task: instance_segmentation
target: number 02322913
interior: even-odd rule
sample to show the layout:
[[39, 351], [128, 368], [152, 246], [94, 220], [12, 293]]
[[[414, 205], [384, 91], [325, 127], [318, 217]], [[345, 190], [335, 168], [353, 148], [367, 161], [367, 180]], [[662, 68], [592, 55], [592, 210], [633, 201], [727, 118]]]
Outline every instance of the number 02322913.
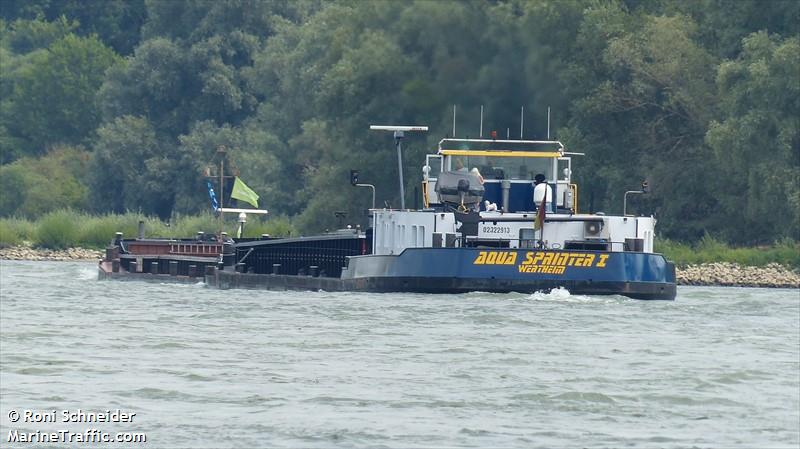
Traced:
[[511, 228], [506, 226], [482, 226], [481, 229], [482, 233], [487, 234], [511, 234]]

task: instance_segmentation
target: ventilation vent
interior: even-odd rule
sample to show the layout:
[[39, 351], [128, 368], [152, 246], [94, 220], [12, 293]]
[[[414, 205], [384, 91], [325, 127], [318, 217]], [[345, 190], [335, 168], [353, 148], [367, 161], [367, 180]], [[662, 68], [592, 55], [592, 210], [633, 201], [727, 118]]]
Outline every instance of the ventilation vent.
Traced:
[[584, 238], [608, 238], [608, 232], [606, 228], [604, 220], [593, 220], [589, 221], [584, 221]]

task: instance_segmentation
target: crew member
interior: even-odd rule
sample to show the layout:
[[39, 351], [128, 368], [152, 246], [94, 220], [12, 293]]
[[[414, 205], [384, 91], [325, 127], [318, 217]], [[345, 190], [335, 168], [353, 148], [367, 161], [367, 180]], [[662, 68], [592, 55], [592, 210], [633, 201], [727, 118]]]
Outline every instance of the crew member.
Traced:
[[477, 167], [475, 167], [471, 169], [470, 173], [476, 176], [482, 186], [484, 183], [484, 179]]
[[545, 175], [540, 173], [535, 176], [534, 181], [534, 190], [533, 197], [534, 203], [537, 208], [541, 205], [542, 201], [545, 200], [547, 209], [551, 209], [554, 196], [552, 189], [545, 181]]

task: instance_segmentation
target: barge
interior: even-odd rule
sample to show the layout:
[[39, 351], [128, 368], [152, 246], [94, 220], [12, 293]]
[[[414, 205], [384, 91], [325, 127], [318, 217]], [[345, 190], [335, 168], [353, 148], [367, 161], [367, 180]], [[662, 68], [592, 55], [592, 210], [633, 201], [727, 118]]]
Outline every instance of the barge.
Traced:
[[[558, 140], [445, 139], [440, 140], [435, 153], [427, 155], [421, 181], [423, 209], [370, 209], [371, 224], [366, 230], [348, 229], [316, 236], [282, 238], [230, 239], [222, 235], [199, 234], [195, 239], [175, 240], [116, 237], [99, 266], [100, 277], [200, 281], [213, 288], [318, 289], [333, 291], [456, 293], [476, 291], [529, 293], [563, 287], [574, 294], [597, 295], [624, 295], [632, 298], [672, 300], [676, 297], [675, 266], [653, 250], [655, 217], [627, 215], [627, 206], [619, 216], [578, 212], [578, 187], [572, 180], [572, 157], [581, 153], [569, 153]], [[646, 192], [645, 183], [641, 190], [629, 191], [626, 195]], [[352, 184], [360, 185], [351, 173]]]

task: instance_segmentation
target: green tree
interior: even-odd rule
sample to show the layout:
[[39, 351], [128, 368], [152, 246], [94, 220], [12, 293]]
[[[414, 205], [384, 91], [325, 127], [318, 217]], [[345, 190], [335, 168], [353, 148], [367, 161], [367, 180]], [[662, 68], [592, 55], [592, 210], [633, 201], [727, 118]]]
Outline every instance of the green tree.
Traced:
[[[378, 186], [378, 203], [399, 204], [395, 154], [391, 137], [366, 129], [372, 123], [413, 123], [430, 125], [430, 134], [410, 136], [404, 141], [407, 204], [411, 204], [424, 154], [452, 130], [452, 104], [458, 104], [458, 136], [477, 136], [480, 107], [484, 106], [484, 130], [518, 135], [521, 107], [525, 106], [525, 138], [545, 138], [547, 106], [554, 108], [550, 134], [586, 156], [575, 161], [583, 211], [620, 212], [623, 193], [649, 178], [653, 193], [634, 203], [634, 210], [658, 215], [660, 233], [675, 239], [696, 240], [708, 232], [736, 243], [769, 240], [798, 233], [800, 202], [797, 191], [798, 38], [799, 2], [787, 0], [699, 0], [691, 2], [626, 0], [571, 2], [551, 0], [356, 2], [351, 0], [307, 1], [6, 0], [0, 16], [0, 163], [39, 153], [59, 142], [88, 142], [101, 121], [94, 148], [91, 188], [96, 207], [118, 210], [137, 209], [166, 216], [173, 211], [192, 212], [208, 207], [202, 172], [218, 145], [225, 145], [249, 185], [263, 195], [265, 208], [292, 216], [308, 232], [336, 226], [334, 212], [347, 211], [352, 222], [361, 220], [370, 194], [347, 186], [347, 170], [360, 168], [362, 179]], [[91, 67], [81, 49], [101, 42], [130, 57]], [[10, 164], [1, 182], [12, 192], [16, 180], [27, 179], [29, 165]], [[22, 199], [31, 192], [27, 187], [16, 192]]]
[[729, 181], [717, 192], [731, 220], [737, 223], [736, 234], [727, 237], [748, 242], [770, 242], [781, 236], [797, 238], [800, 227], [800, 37], [783, 39], [760, 32], [744, 38], [742, 55], [734, 61], [727, 61], [719, 66], [716, 79], [721, 103], [720, 119], [711, 122], [705, 139], [714, 151], [718, 176]]
[[[624, 191], [637, 188], [640, 180], [648, 178], [654, 188], [645, 205], [659, 215], [661, 231], [677, 238], [699, 238], [712, 223], [718, 206], [705, 174], [711, 161], [703, 142], [703, 134], [714, 112], [713, 75], [709, 70], [717, 61], [695, 41], [697, 26], [691, 19], [682, 16], [666, 17], [644, 16], [637, 26], [627, 26], [615, 18], [619, 15], [600, 14], [591, 17], [613, 23], [607, 40], [598, 56], [590, 60], [592, 77], [598, 81], [588, 85], [588, 94], [576, 100], [572, 125], [586, 145], [587, 157], [578, 178], [587, 188], [582, 189], [582, 198], [588, 201], [588, 209], [621, 212]], [[593, 22], [586, 22], [587, 27], [597, 27]]]
[[13, 88], [7, 103], [1, 110], [3, 114], [2, 123], [11, 136], [25, 140], [30, 153], [43, 154], [49, 146], [59, 143], [79, 144], [85, 142], [99, 123], [99, 112], [95, 104], [95, 93], [102, 83], [105, 70], [119, 61], [119, 57], [95, 37], [82, 38], [71, 34], [53, 42], [46, 50], [38, 50], [14, 73]]
[[[0, 17], [10, 21], [17, 20], [27, 24], [56, 23], [60, 20], [65, 20], [74, 25], [69, 31], [81, 36], [97, 35], [104, 43], [123, 55], [131, 54], [133, 49], [138, 43], [141, 28], [147, 16], [143, 0], [4, 0], [0, 13]], [[32, 48], [16, 50], [21, 53], [31, 51]], [[42, 48], [48, 45], [41, 45], [33, 48]]]
[[191, 81], [190, 67], [187, 66], [185, 52], [174, 43], [166, 39], [158, 38], [143, 42], [136, 50], [134, 57], [110, 69], [98, 94], [99, 101], [104, 120], [111, 121], [118, 117], [129, 115], [144, 117], [165, 136], [175, 136], [188, 130], [188, 118], [192, 113], [188, 104], [188, 96], [193, 87]]
[[41, 49], [47, 48], [55, 42], [71, 34], [79, 27], [79, 22], [68, 20], [65, 16], [60, 16], [51, 21], [45, 20], [40, 17], [34, 17], [29, 20], [19, 18], [4, 23], [2, 34], [2, 46], [16, 54], [26, 54]]
[[139, 211], [165, 218], [170, 216], [174, 202], [176, 188], [173, 176], [176, 172], [175, 161], [169, 156], [174, 149], [157, 138], [155, 128], [143, 117], [123, 116], [99, 128], [92, 158], [90, 183], [92, 204], [95, 208], [120, 213], [128, 211]]
[[87, 176], [89, 155], [83, 148], [58, 146], [46, 155], [40, 158], [25, 157], [10, 164], [0, 166], [0, 216], [12, 216], [16, 215], [34, 218], [50, 211], [62, 208], [80, 209], [87, 207], [88, 189], [82, 181]]
[[218, 125], [228, 124], [237, 125], [251, 115], [262, 98], [257, 97], [250, 86], [250, 70], [255, 54], [272, 33], [272, 23], [280, 14], [295, 15], [307, 2], [263, 2], [247, 0], [227, 0], [222, 2], [162, 1], [147, 2], [148, 20], [143, 29], [144, 40], [127, 64], [110, 71], [100, 94], [106, 121], [124, 115], [140, 115], [148, 118], [165, 138], [175, 140], [180, 135], [188, 133], [196, 121], [212, 120]]
[[787, 36], [797, 34], [800, 21], [800, 2], [792, 0], [697, 0], [692, 2], [674, 1], [651, 1], [643, 2], [642, 7], [654, 10], [651, 14], [682, 14], [691, 16], [700, 26], [698, 32], [698, 40], [707, 51], [721, 58], [736, 59], [742, 50], [742, 39], [755, 32], [766, 30], [771, 33]]
[[[272, 22], [302, 15], [317, 2], [256, 2], [245, 0], [233, 0], [222, 2], [147, 2], [148, 21], [142, 31], [145, 39], [125, 65], [115, 67], [109, 71], [99, 95], [105, 119], [109, 121], [126, 116], [138, 116], [147, 122], [159, 140], [177, 152], [162, 157], [161, 172], [174, 183], [170, 195], [174, 201], [160, 205], [160, 214], [169, 214], [173, 206], [179, 211], [191, 211], [206, 205], [205, 190], [198, 165], [209, 160], [218, 144], [243, 149], [235, 153], [243, 158], [260, 151], [259, 158], [272, 167], [280, 166], [274, 159], [275, 141], [269, 133], [244, 125], [262, 100], [251, 86], [253, 57], [273, 31]], [[248, 166], [259, 166], [252, 157]], [[268, 183], [260, 184], [256, 181], [254, 185], [266, 188]]]

